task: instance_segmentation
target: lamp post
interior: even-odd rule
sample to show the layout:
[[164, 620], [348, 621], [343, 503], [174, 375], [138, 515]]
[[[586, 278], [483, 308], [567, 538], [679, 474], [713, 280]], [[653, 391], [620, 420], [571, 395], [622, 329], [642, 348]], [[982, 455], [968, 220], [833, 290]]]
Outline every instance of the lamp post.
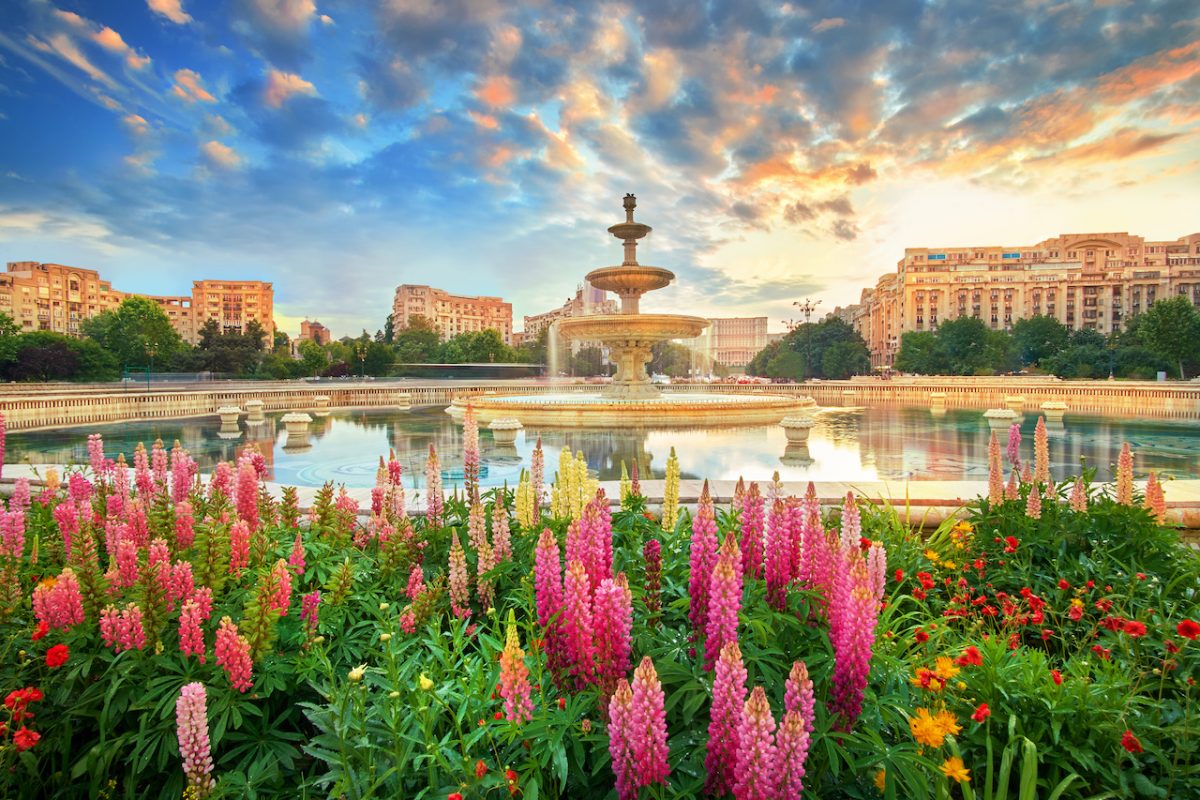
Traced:
[[149, 372], [147, 378], [147, 386], [148, 392], [153, 377], [154, 357], [157, 351], [157, 343], [152, 341], [147, 343], [146, 349], [149, 359]]

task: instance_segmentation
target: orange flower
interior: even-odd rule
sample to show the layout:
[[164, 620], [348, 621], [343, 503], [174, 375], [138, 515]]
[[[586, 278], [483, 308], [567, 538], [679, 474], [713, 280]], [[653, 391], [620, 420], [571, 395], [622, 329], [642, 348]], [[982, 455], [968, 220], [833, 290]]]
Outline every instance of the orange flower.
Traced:
[[943, 774], [959, 783], [969, 782], [970, 778], [969, 775], [970, 771], [966, 769], [964, 763], [960, 757], [954, 756], [943, 762], [941, 769]]

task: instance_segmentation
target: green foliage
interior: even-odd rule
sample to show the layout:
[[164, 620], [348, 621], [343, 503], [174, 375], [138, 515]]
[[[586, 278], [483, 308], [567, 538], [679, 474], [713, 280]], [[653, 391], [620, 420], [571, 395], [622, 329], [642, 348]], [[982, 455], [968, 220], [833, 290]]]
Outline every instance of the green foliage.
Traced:
[[184, 351], [187, 346], [172, 326], [168, 316], [158, 304], [146, 298], [136, 296], [125, 299], [117, 309], [105, 312], [83, 321], [81, 328], [84, 334], [112, 353], [121, 366], [147, 366], [153, 358], [167, 365], [174, 356]]
[[1200, 361], [1196, 344], [1200, 339], [1200, 313], [1186, 296], [1178, 296], [1156, 301], [1139, 319], [1140, 338], [1151, 349], [1176, 366], [1181, 380], [1185, 379], [1185, 366]]
[[30, 333], [14, 334], [0, 338], [0, 376], [15, 380], [49, 381], [53, 380], [110, 381], [120, 376], [113, 356], [92, 340], [82, 340], [47, 331], [35, 331]]
[[869, 352], [865, 343], [849, 324], [836, 317], [830, 317], [818, 323], [806, 323], [797, 327], [777, 342], [771, 343], [753, 358], [747, 368], [749, 374], [797, 381], [812, 378], [844, 378], [868, 372], [870, 368]]
[[1042, 315], [1017, 320], [1013, 325], [1011, 334], [1022, 365], [1037, 365], [1044, 359], [1058, 352], [1066, 346], [1069, 335], [1068, 329], [1054, 317]]

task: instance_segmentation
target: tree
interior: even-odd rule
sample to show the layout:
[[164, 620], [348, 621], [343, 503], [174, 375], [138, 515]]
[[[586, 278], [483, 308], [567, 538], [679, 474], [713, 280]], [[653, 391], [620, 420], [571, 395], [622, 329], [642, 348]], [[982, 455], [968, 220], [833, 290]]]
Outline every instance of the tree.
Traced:
[[414, 315], [410, 318], [408, 326], [395, 331], [393, 337], [397, 361], [404, 363], [431, 363], [441, 357], [439, 351], [441, 343], [439, 335], [429, 320], [420, 315]]
[[988, 329], [980, 319], [973, 317], [961, 317], [945, 322], [940, 326], [936, 334], [945, 353], [950, 373], [957, 375], [972, 375], [987, 367], [988, 347]]
[[835, 342], [825, 349], [822, 356], [821, 371], [825, 378], [840, 380], [845, 380], [856, 374], [864, 374], [870, 372], [870, 362], [869, 351], [861, 343], [845, 340]]
[[1184, 361], [1197, 358], [1197, 343], [1200, 339], [1200, 313], [1186, 296], [1178, 296], [1156, 301], [1139, 319], [1140, 336], [1147, 347], [1177, 366], [1180, 379], [1185, 379]]
[[1070, 346], [1056, 354], [1047, 357], [1043, 363], [1045, 369], [1062, 378], [1099, 378], [1108, 374], [1112, 362], [1110, 352], [1105, 348], [1090, 344]]
[[903, 334], [901, 338], [901, 346], [894, 363], [896, 369], [903, 372], [919, 374], [944, 374], [949, 372], [949, 363], [942, 343], [936, 333], [928, 331], [910, 331]]
[[212, 350], [223, 335], [223, 330], [215, 318], [209, 318], [204, 322], [199, 330], [199, 334], [198, 347], [203, 350]]
[[1023, 365], [1037, 365], [1045, 358], [1052, 355], [1066, 347], [1069, 335], [1068, 329], [1054, 317], [1045, 315], [1039, 315], [1018, 320], [1014, 323], [1011, 334], [1017, 353]]
[[265, 346], [266, 332], [258, 320], [250, 320], [245, 326], [242, 332], [241, 336], [249, 347], [255, 352], [262, 352]]
[[[840, 343], [848, 344], [830, 362], [830, 366], [837, 366], [839, 375], [852, 364], [861, 364], [860, 354], [865, 356], [869, 370], [869, 352], [861, 336], [847, 323], [836, 317], [830, 317], [818, 323], [806, 323], [798, 326], [777, 342], [770, 344], [756, 355], [746, 367], [750, 374], [803, 380], [812, 377], [831, 377], [824, 370], [824, 356], [829, 349]], [[800, 355], [799, 361], [793, 357], [782, 357], [786, 350]]]
[[1071, 347], [1086, 347], [1103, 348], [1107, 346], [1107, 340], [1104, 335], [1094, 329], [1086, 328], [1082, 328], [1071, 333], [1067, 345]]
[[442, 347], [444, 363], [511, 363], [514, 359], [513, 351], [503, 341], [498, 331], [490, 328], [480, 331], [465, 332], [450, 339]]
[[310, 340], [303, 340], [298, 344], [298, 349], [304, 369], [306, 375], [315, 376], [325, 369], [329, 363], [329, 357], [325, 349], [319, 344]]
[[394, 343], [395, 332], [394, 319], [394, 314], [389, 313], [386, 318], [384, 327], [381, 332], [377, 335], [377, 341], [390, 345]]
[[663, 374], [672, 377], [687, 377], [691, 367], [691, 351], [685, 346], [671, 341], [663, 341], [653, 344], [651, 350], [651, 359], [647, 365], [647, 370], [653, 374]]
[[79, 370], [79, 357], [71, 345], [71, 340], [67, 337], [56, 333], [39, 331], [22, 335], [17, 345], [14, 362], [10, 369], [10, 373], [15, 380], [36, 380], [40, 381], [65, 380], [73, 378]]
[[759, 374], [769, 378], [796, 381], [802, 380], [805, 369], [805, 361], [803, 356], [790, 348], [777, 348], [774, 355], [769, 359], [764, 368]]
[[84, 321], [81, 326], [84, 334], [112, 353], [122, 366], [140, 366], [148, 364], [155, 358], [166, 364], [177, 354], [186, 350], [187, 346], [172, 325], [170, 319], [158, 304], [146, 298], [134, 296], [125, 299], [117, 309], [105, 312]]
[[273, 340], [271, 349], [273, 353], [286, 356], [290, 355], [290, 337], [286, 332], [276, 329], [273, 335]]
[[8, 314], [0, 312], [0, 370], [5, 370], [15, 358], [16, 347], [20, 332], [20, 328]]
[[572, 354], [570, 360], [570, 370], [573, 375], [580, 376], [595, 376], [608, 374], [603, 362], [603, 351], [597, 347], [591, 346], [582, 348], [577, 352]]

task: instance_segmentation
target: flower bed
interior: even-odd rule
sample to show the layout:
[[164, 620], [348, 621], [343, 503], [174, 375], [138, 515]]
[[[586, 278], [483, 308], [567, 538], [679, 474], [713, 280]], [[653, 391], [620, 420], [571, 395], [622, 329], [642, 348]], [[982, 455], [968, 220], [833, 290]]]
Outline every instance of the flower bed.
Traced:
[[1123, 458], [1116, 486], [1050, 485], [1040, 433], [1025, 477], [1018, 436], [1008, 451], [1014, 477], [1005, 486], [999, 442], [993, 442], [991, 492], [924, 541], [891, 510], [848, 499], [824, 517], [814, 497], [781, 497], [773, 484], [745, 486], [730, 506], [717, 507], [705, 495], [693, 512], [677, 506], [678, 463], [669, 464], [665, 508], [650, 515], [633, 476], [614, 511], [578, 458], [565, 453], [548, 487], [540, 448], [516, 489], [478, 494], [478, 432], [466, 419], [465, 492], [443, 497], [436, 454], [431, 453], [424, 516], [408, 517], [400, 464], [382, 460], [365, 525], [352, 498], [327, 485], [303, 518], [291, 490], [279, 502], [262, 489], [263, 459], [251, 449], [203, 483], [183, 449], [138, 449], [131, 468], [106, 458], [100, 437], [90, 437], [91, 465], [49, 479], [36, 497], [23, 481], [0, 513], [0, 685], [6, 697], [0, 732], [0, 795], [16, 797], [252, 796], [425, 797], [884, 797], [1200, 797], [1194, 681], [1200, 662], [1197, 556], [1161, 524], [1156, 481], [1135, 497], [1131, 458]]

